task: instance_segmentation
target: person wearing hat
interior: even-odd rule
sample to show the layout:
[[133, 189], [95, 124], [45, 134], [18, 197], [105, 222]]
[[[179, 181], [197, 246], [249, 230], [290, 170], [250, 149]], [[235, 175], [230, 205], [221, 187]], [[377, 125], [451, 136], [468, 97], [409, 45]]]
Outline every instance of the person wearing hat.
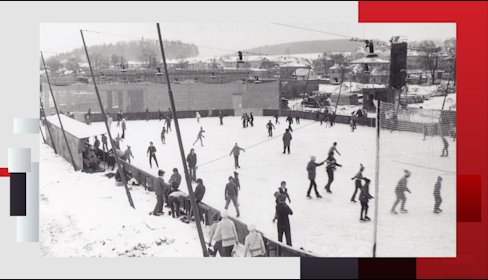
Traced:
[[292, 136], [289, 129], [286, 129], [286, 130], [282, 138], [284, 147], [283, 153], [284, 155], [287, 149], [288, 149], [288, 154], [290, 154], [290, 146], [292, 138]]
[[[367, 178], [362, 178], [365, 180], [365, 184], [361, 187], [361, 191], [359, 197], [361, 204], [360, 221], [370, 221], [370, 219], [367, 215], [368, 210], [369, 206], [368, 205], [369, 199], [371, 199], [374, 197], [369, 194], [369, 188], [370, 180]], [[365, 213], [364, 218], [363, 217], [363, 213]]]
[[237, 217], [241, 216], [240, 215], [239, 207], [237, 201], [237, 197], [238, 189], [234, 182], [234, 178], [231, 176], [228, 178], [229, 182], [226, 186], [225, 191], [225, 198], [226, 202], [225, 206], [225, 210], [228, 210], [228, 207], [231, 201], [232, 201], [235, 207], [237, 214], [236, 218]]
[[[289, 196], [288, 191], [286, 187], [286, 182], [282, 180], [280, 188], [276, 191], [274, 195], [276, 199], [275, 201], [277, 206], [279, 203], [279, 198], [282, 194], [286, 196], [286, 199], [287, 197], [290, 204], [291, 202], [291, 200]], [[273, 224], [277, 218], [277, 214], [275, 211], [275, 216], [273, 220]]]
[[398, 214], [395, 210], [396, 206], [398, 205], [401, 200], [402, 202], [400, 211], [403, 213], [407, 213], [407, 211], [404, 207], [406, 202], [406, 198], [405, 193], [406, 191], [410, 193], [411, 193], [409, 189], [407, 187], [407, 179], [411, 176], [411, 172], [407, 170], [404, 170], [405, 173], [398, 183], [396, 188], [395, 191], [397, 198], [391, 210], [392, 214]]
[[358, 191], [359, 190], [361, 190], [361, 181], [364, 177], [363, 178], [362, 172], [364, 171], [364, 167], [361, 163], [360, 165], [360, 169], [358, 173], [352, 178], [350, 179], [352, 180], [356, 179], [355, 182], [355, 190], [351, 199], [352, 202], [356, 202], [355, 198]]
[[236, 229], [234, 224], [228, 217], [228, 211], [224, 209], [221, 213], [222, 219], [218, 224], [216, 229], [215, 234], [222, 236], [222, 250], [223, 255], [221, 254], [222, 257], [231, 257], [234, 249], [234, 246], [239, 244], [238, 241], [238, 237]]
[[195, 183], [196, 179], [196, 172], [197, 156], [194, 149], [192, 148], [189, 153], [186, 160], [187, 160], [190, 176], [193, 182], [194, 181]]
[[123, 132], [121, 138], [124, 139], [125, 139], [126, 124], [125, 119], [124, 117], [122, 120], [122, 122], [121, 127]]
[[216, 231], [218, 224], [221, 220], [222, 219], [220, 214], [218, 213], [214, 215], [213, 216], [213, 223], [210, 230], [209, 237], [209, 242], [207, 243], [211, 248], [213, 239], [215, 242], [213, 246], [214, 248], [212, 256], [216, 258], [217, 252], [219, 253], [222, 258], [224, 254], [222, 244], [222, 234], [221, 232], [217, 233]]
[[169, 185], [165, 183], [163, 177], [165, 172], [163, 170], [159, 170], [157, 179], [155, 181], [154, 189], [157, 199], [157, 203], [153, 211], [148, 214], [152, 215], [157, 216], [164, 214], [163, 209], [163, 205], [164, 201], [163, 197], [165, 189], [169, 188]]
[[[195, 189], [195, 190], [194, 194], [197, 206], [198, 206], [201, 201], [202, 201], [205, 194], [206, 190], [205, 186], [203, 185], [203, 181], [200, 177], [197, 181], [197, 186]], [[202, 222], [203, 222], [203, 213], [202, 209], [198, 208], [199, 210], [199, 217]], [[193, 207], [190, 212], [190, 217], [194, 216]]]
[[282, 194], [279, 197], [279, 202], [277, 206], [276, 207], [277, 218], [278, 222], [277, 223], [278, 239], [281, 243], [283, 240], [283, 233], [286, 237], [286, 244], [290, 246], [292, 246], [291, 235], [291, 230], [290, 226], [289, 215], [293, 215], [293, 211], [291, 209], [286, 203], [286, 195]]
[[440, 176], [438, 176], [437, 181], [434, 187], [434, 196], [435, 200], [434, 213], [438, 214], [439, 213], [443, 211], [439, 208], [442, 202], [441, 194], [440, 193], [441, 185], [443, 178]]
[[316, 167], [322, 165], [326, 162], [324, 161], [320, 163], [316, 163], [316, 157], [314, 156], [312, 156], [310, 161], [307, 166], [308, 176], [309, 181], [310, 179], [310, 184], [309, 188], [307, 192], [307, 198], [311, 198], [310, 194], [313, 186], [317, 198], [321, 198], [321, 195], [319, 194], [315, 180], [316, 176]]
[[342, 167], [342, 165], [337, 163], [334, 157], [334, 153], [330, 151], [329, 156], [326, 161], [327, 163], [326, 169], [328, 177], [328, 182], [325, 188], [329, 194], [333, 192], [330, 190], [331, 186], [332, 181], [333, 183], [334, 177], [334, 171], [335, 171], [337, 166]]
[[124, 153], [124, 160], [127, 160], [130, 164], [131, 162], [130, 157], [132, 156], [133, 159], [134, 157], [132, 153], [131, 148], [130, 146], [127, 146], [127, 148], [125, 152]]
[[261, 234], [256, 231], [254, 224], [249, 224], [248, 227], [249, 234], [247, 235], [245, 239], [245, 243], [244, 256], [247, 257], [264, 257], [266, 251], [264, 243]]

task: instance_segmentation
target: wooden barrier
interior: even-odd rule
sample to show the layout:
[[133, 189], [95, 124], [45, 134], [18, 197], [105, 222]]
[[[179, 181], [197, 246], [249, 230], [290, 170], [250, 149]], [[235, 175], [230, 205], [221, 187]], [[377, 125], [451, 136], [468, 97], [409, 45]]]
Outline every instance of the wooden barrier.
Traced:
[[[187, 118], [196, 118], [196, 112], [199, 112], [202, 118], [207, 117], [213, 116], [214, 117], [219, 116], [219, 110], [193, 110], [189, 111], [178, 111], [177, 113], [178, 119]], [[128, 112], [123, 114], [126, 120], [146, 120], [146, 112]], [[103, 117], [101, 113], [91, 113], [91, 122], [99, 122], [103, 121]], [[149, 120], [159, 120], [159, 112], [149, 112]], [[224, 116], [234, 116], [234, 109], [222, 109]], [[117, 122], [117, 113], [112, 113], [110, 114], [112, 117], [114, 122]], [[169, 113], [166, 111], [162, 111], [162, 114], [166, 117]], [[162, 121], [166, 120], [162, 117]], [[86, 118], [87, 113], [84, 117]]]

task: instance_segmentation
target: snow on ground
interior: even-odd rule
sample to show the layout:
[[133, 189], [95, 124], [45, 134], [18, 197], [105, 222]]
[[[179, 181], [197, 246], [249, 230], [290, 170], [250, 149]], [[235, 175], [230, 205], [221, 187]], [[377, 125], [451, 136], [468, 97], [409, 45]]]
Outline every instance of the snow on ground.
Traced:
[[[290, 217], [293, 246], [327, 257], [371, 257], [373, 245], [373, 222], [359, 223], [360, 205], [349, 202], [355, 187], [351, 179], [358, 171], [360, 162], [366, 167], [364, 176], [372, 179], [370, 193], [375, 197], [375, 128], [359, 127], [353, 134], [347, 125], [338, 124], [331, 129], [309, 120], [301, 120], [301, 125], [293, 124], [294, 129], [290, 155], [282, 153], [281, 135], [287, 126], [283, 117], [274, 132], [275, 138], [268, 138], [265, 126], [270, 117], [255, 117], [254, 127], [243, 128], [239, 117], [225, 117], [223, 126], [219, 126], [219, 118], [202, 118], [199, 125], [195, 119], [181, 119], [180, 123], [185, 155], [189, 153], [201, 126], [205, 130], [204, 147], [198, 142], [194, 147], [198, 157], [197, 177], [202, 178], [207, 191], [202, 201], [218, 209], [223, 209], [225, 184], [234, 171], [234, 158], [228, 155], [236, 142], [247, 152], [241, 152], [239, 173], [241, 185], [239, 196], [241, 215], [240, 220], [247, 224], [253, 223], [271, 239], [277, 240], [276, 224], [272, 223], [275, 210], [275, 199], [273, 195], [282, 181], [286, 181], [292, 202], [290, 206], [295, 213]], [[438, 138], [431, 138], [422, 142], [422, 134], [386, 132], [382, 140], [382, 165], [380, 177], [378, 244], [378, 256], [385, 257], [420, 256], [455, 256], [455, 183], [454, 179], [455, 165], [455, 146], [451, 145], [450, 158], [439, 158], [443, 143]], [[153, 242], [155, 232], [146, 230], [147, 226], [142, 222], [154, 219], [153, 227], [165, 227], [161, 234], [189, 244], [187, 253], [179, 250], [177, 255], [194, 256], [201, 255], [196, 230], [178, 221], [174, 222], [167, 217], [150, 217], [146, 214], [153, 209], [155, 204], [155, 195], [136, 188], [132, 191], [137, 211], [130, 210], [123, 188], [114, 188], [112, 179], [104, 184], [102, 175], [75, 173], [80, 179], [87, 182], [85, 187], [70, 190], [70, 195], [62, 191], [70, 184], [56, 184], [55, 180], [41, 175], [42, 185], [41, 192], [51, 201], [57, 200], [50, 212], [45, 210], [41, 215], [44, 228], [47, 221], [64, 230], [66, 226], [88, 228], [85, 224], [93, 224], [92, 228], [99, 228], [115, 219], [118, 224], [128, 224], [132, 231], [148, 231], [148, 243]], [[131, 163], [155, 175], [158, 170], [155, 165], [150, 169], [146, 152], [151, 140], [155, 144], [160, 168], [166, 171], [164, 179], [168, 180], [174, 166], [183, 172], [174, 125], [167, 136], [165, 146], [160, 142], [160, 133], [165, 121], [152, 120], [147, 121], [128, 121], [125, 141], [121, 143], [122, 149], [129, 144], [135, 157]], [[328, 178], [324, 166], [317, 167], [317, 185], [322, 198], [307, 199], [306, 194], [309, 184], [306, 167], [311, 155], [317, 156], [317, 162], [325, 161], [327, 152], [333, 142], [338, 142], [338, 149], [342, 156], [336, 155], [338, 163], [342, 164], [335, 173], [335, 179], [331, 188], [334, 194], [328, 194], [323, 190]], [[408, 195], [407, 207], [412, 213], [393, 216], [389, 212], [394, 200], [394, 189], [405, 167], [413, 172], [409, 184], [412, 194]], [[439, 169], [444, 173], [442, 215], [433, 215], [433, 186]], [[142, 242], [125, 235], [120, 226], [106, 231], [97, 231], [94, 237], [104, 240], [112, 239], [120, 244]], [[56, 247], [48, 242], [46, 252], [60, 252], [66, 246], [78, 248], [74, 243]], [[73, 173], [68, 164], [52, 167], [62, 177], [67, 173]], [[154, 255], [175, 255], [168, 247], [154, 247]], [[371, 200], [368, 216], [374, 218], [374, 200]], [[113, 136], [121, 131], [115, 122], [112, 126]], [[116, 202], [117, 207], [108, 206], [100, 208], [94, 206]], [[53, 156], [42, 151], [43, 162]], [[228, 210], [233, 217], [236, 213], [233, 204]], [[77, 211], [85, 208], [88, 202], [91, 208], [84, 212]], [[44, 212], [53, 214], [51, 219], [44, 217]], [[117, 253], [125, 250], [125, 245], [116, 249]], [[92, 232], [83, 230], [82, 235], [87, 236]], [[431, 161], [426, 160], [428, 155], [434, 156]], [[75, 217], [76, 221], [70, 221], [67, 217]], [[180, 189], [186, 189], [184, 181]], [[95, 122], [93, 126], [104, 125]]]
[[442, 109], [442, 105], [444, 101], [444, 99], [446, 99], [444, 106], [444, 110], [456, 110], [456, 94], [454, 93], [455, 94], [450, 94], [445, 98], [443, 97], [445, 96], [430, 97], [430, 99], [424, 101], [423, 103], [411, 104], [408, 105], [409, 107], [418, 108], [422, 107], [423, 109], [440, 110]]

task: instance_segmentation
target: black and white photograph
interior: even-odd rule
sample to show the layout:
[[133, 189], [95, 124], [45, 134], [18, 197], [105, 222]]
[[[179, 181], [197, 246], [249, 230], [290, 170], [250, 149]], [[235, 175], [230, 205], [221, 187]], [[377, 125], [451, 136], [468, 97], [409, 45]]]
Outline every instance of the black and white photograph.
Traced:
[[40, 23], [40, 85], [40, 218], [39, 243], [42, 257], [406, 257], [456, 257], [456, 23], [293, 23], [289, 22], [250, 23]]

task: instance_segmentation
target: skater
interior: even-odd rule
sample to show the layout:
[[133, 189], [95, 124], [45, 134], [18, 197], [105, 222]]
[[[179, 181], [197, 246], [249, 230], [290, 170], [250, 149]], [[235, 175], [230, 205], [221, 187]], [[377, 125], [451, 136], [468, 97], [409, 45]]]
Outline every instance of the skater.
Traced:
[[442, 134], [441, 138], [442, 136], [443, 145], [444, 143], [444, 148], [443, 148], [441, 157], [448, 157], [448, 150], [449, 144], [448, 142]]
[[241, 150], [245, 152], [245, 149], [240, 148], [237, 143], [236, 143], [230, 154], [230, 157], [233, 153], [234, 154], [235, 164], [235, 169], [240, 168], [242, 168], [239, 165], [239, 158], [240, 152]]
[[117, 114], [117, 120], [118, 122], [116, 126], [119, 127], [120, 125], [120, 123], [123, 117], [122, 110], [120, 110]]
[[293, 117], [292, 119], [291, 115], [289, 115], [286, 120], [288, 123], [289, 121], [289, 128], [288, 128], [290, 132], [293, 132], [293, 130], [291, 126], [291, 125], [293, 122]]
[[118, 133], [116, 138], [114, 140], [115, 148], [118, 150], [120, 150], [120, 141], [124, 142], [123, 141], [122, 138], [121, 138], [119, 133]]
[[283, 240], [283, 233], [286, 237], [286, 244], [290, 246], [292, 246], [291, 235], [291, 230], [290, 226], [289, 215], [293, 215], [293, 211], [291, 209], [286, 203], [286, 195], [282, 194], [281, 194], [279, 198], [279, 202], [277, 206], [276, 207], [277, 218], [278, 222], [277, 223], [278, 239], [281, 243]]
[[[365, 185], [361, 187], [361, 192], [359, 196], [359, 201], [360, 199], [361, 204], [360, 221], [368, 221], [372, 220], [367, 216], [369, 206], [368, 205], [369, 199], [375, 198], [369, 194], [369, 188], [370, 180], [367, 178], [363, 178], [365, 181]], [[364, 219], [363, 216], [363, 212], [364, 214]]]
[[179, 218], [180, 216], [180, 208], [184, 198], [188, 197], [188, 195], [179, 190], [174, 190], [168, 195], [167, 199], [167, 203], [169, 206], [171, 213], [172, 218]]
[[162, 144], [165, 144], [165, 136], [166, 132], [167, 132], [165, 127], [163, 127], [161, 134], [161, 138]]
[[122, 123], [121, 127], [123, 132], [121, 138], [124, 139], [125, 139], [125, 135], [126, 125], [125, 118], [122, 119]]
[[249, 224], [248, 227], [249, 234], [246, 236], [245, 241], [244, 257], [264, 257], [266, 253], [266, 251], [264, 243], [261, 234], [256, 231], [254, 224]]
[[85, 123], [88, 125], [92, 125], [91, 124], [90, 116], [88, 115], [86, 115], [86, 119]]
[[353, 131], [358, 128], [356, 126], [357, 120], [357, 113], [356, 115], [353, 111], [352, 116], [351, 118], [352, 122]]
[[253, 127], [254, 117], [252, 112], [251, 111], [249, 119], [249, 123], [251, 124], [251, 127]]
[[290, 154], [290, 146], [292, 138], [292, 136], [288, 129], [287, 128], [282, 138], [284, 147], [283, 153], [284, 155], [287, 149], [288, 149], [288, 154]]
[[150, 120], [149, 119], [149, 111], [147, 107], [146, 109], [146, 121]]
[[243, 126], [243, 128], [246, 128], [247, 126], [247, 114], [243, 113], [242, 117], [241, 118]]
[[197, 181], [196, 180], [196, 172], [197, 156], [193, 148], [190, 151], [190, 155], [189, 153], [187, 157], [186, 161], [187, 160], [190, 176], [193, 182]]
[[[286, 187], [286, 182], [282, 180], [280, 188], [276, 191], [274, 195], [276, 199], [275, 201], [277, 206], [279, 203], [279, 198], [282, 194], [286, 196], [286, 198], [288, 198], [290, 204], [291, 202], [291, 200], [289, 196], [288, 191]], [[275, 211], [275, 217], [274, 215], [273, 224], [277, 219], [277, 214]]]
[[159, 216], [164, 214], [163, 207], [164, 202], [163, 199], [164, 190], [170, 187], [169, 186], [169, 185], [165, 183], [163, 177], [165, 172], [163, 170], [159, 170], [157, 179], [156, 179], [154, 188], [157, 199], [157, 203], [153, 211], [149, 213], [150, 215]]
[[272, 130], [275, 129], [275, 126], [273, 125], [271, 120], [269, 120], [268, 124], [266, 126], [268, 130], [268, 137], [273, 137]]
[[[205, 186], [203, 185], [203, 181], [200, 177], [196, 182], [197, 182], [197, 186], [195, 189], [194, 195], [195, 197], [197, 207], [198, 207], [200, 202], [202, 201], [205, 194], [206, 190]], [[199, 215], [200, 221], [204, 222], [202, 209], [199, 208]], [[193, 209], [194, 208], [190, 209], [190, 218], [194, 216], [194, 212]]]
[[279, 119], [278, 121], [279, 118], [278, 113], [276, 113], [272, 116], [275, 118], [275, 124], [280, 124]]
[[166, 131], [169, 133], [170, 130], [171, 132], [171, 119], [169, 115], [166, 117], [165, 123], [166, 127]]
[[153, 142], [150, 142], [150, 146], [148, 148], [147, 152], [147, 156], [149, 156], [150, 169], [151, 167], [152, 169], [152, 159], [154, 158], [156, 165], [159, 169], [159, 167], [155, 153], [156, 153], [156, 149], [153, 145]]
[[443, 180], [441, 176], [438, 176], [437, 181], [434, 187], [434, 196], [435, 200], [434, 213], [438, 214], [439, 213], [443, 211], [439, 208], [442, 202], [442, 200], [440, 192], [442, 180]]
[[107, 116], [107, 121], [109, 129], [111, 129], [111, 124], [112, 126], [113, 119], [110, 114]]
[[327, 163], [326, 171], [327, 171], [328, 178], [328, 182], [325, 188], [329, 194], [333, 192], [330, 189], [332, 181], [333, 183], [334, 177], [334, 171], [336, 170], [336, 166], [342, 167], [342, 165], [338, 164], [333, 156], [334, 154], [335, 153], [331, 152], [330, 151], [329, 156], [326, 161]]
[[170, 177], [169, 184], [170, 184], [173, 191], [177, 191], [178, 190], [181, 183], [182, 176], [178, 173], [178, 169], [174, 167], [172, 176]]
[[[234, 223], [228, 218], [229, 215], [227, 210], [223, 210], [221, 213], [222, 219], [217, 225], [215, 232], [215, 235], [222, 237], [222, 248], [221, 257], [231, 257], [234, 250], [234, 246], [238, 245], [238, 237]], [[210, 238], [210, 243], [211, 243], [213, 235]]]
[[197, 111], [196, 113], [197, 123], [200, 123], [200, 120], [201, 116], [199, 112]]
[[334, 112], [331, 112], [328, 117], [329, 118], [330, 126], [331, 127], [335, 124], [335, 120], [336, 116]]
[[127, 148], [125, 152], [124, 153], [124, 160], [129, 161], [127, 162], [131, 163], [131, 161], [130, 157], [134, 158], [133, 153], [132, 155], [131, 147], [129, 146], [127, 146]]
[[350, 179], [353, 180], [355, 179], [355, 190], [351, 199], [352, 202], [356, 202], [355, 198], [358, 191], [359, 190], [361, 190], [361, 181], [364, 177], [363, 178], [362, 172], [364, 171], [364, 167], [361, 163], [360, 165], [360, 169], [358, 173], [352, 178]]
[[164, 119], [164, 116], [160, 109], [158, 109], [158, 113], [159, 119], [160, 122], [163, 117]]
[[318, 114], [320, 114], [319, 117], [320, 125], [322, 125], [324, 123], [326, 114], [321, 112]]
[[210, 230], [209, 237], [209, 241], [207, 244], [211, 247], [212, 240], [216, 240], [213, 246], [214, 248], [212, 256], [216, 258], [217, 252], [220, 254], [221, 258], [224, 254], [222, 246], [222, 235], [220, 234], [216, 234], [215, 235], [218, 224], [221, 220], [221, 217], [219, 213], [213, 215], [213, 222]]
[[203, 139], [201, 139], [206, 137], [202, 135], [204, 134], [202, 133], [206, 132], [202, 129], [204, 128], [202, 126], [199, 132], [196, 140], [193, 144], [193, 147], [198, 141], [199, 139], [201, 143], [201, 145], [203, 148]]
[[307, 166], [308, 175], [309, 181], [310, 179], [310, 184], [309, 188], [307, 192], [307, 198], [311, 198], [310, 194], [313, 186], [317, 198], [321, 198], [322, 197], [319, 193], [317, 189], [317, 186], [315, 181], [316, 175], [316, 167], [322, 165], [326, 162], [324, 161], [320, 163], [316, 163], [316, 157], [314, 156], [312, 156], [310, 161]]
[[237, 197], [238, 189], [234, 181], [232, 176], [229, 177], [229, 182], [226, 186], [225, 191], [225, 199], [226, 203], [224, 208], [227, 210], [230, 203], [232, 201], [236, 210], [237, 214], [236, 218], [240, 216], [239, 207], [237, 203]]
[[354, 122], [351, 118], [350, 122], [351, 132], [354, 132], [355, 129]]
[[337, 142], [334, 142], [330, 149], [329, 148], [328, 154], [330, 154], [332, 152], [337, 152], [337, 154], [341, 155], [337, 149]]
[[220, 125], [223, 125], [223, 114], [221, 110], [219, 110], [219, 113]]
[[172, 108], [168, 108], [168, 116], [170, 119], [171, 120], [172, 120], [173, 114], [172, 110], [170, 109]]
[[401, 200], [402, 202], [400, 211], [403, 213], [407, 213], [407, 210], [404, 208], [406, 201], [405, 191], [411, 193], [409, 189], [407, 187], [407, 179], [411, 176], [411, 172], [407, 170], [405, 170], [405, 175], [401, 178], [396, 187], [395, 191], [397, 198], [391, 210], [392, 214], [398, 214], [395, 210], [396, 207]]
[[103, 151], [108, 151], [108, 147], [107, 138], [105, 134], [102, 134], [102, 143]]
[[300, 117], [298, 112], [294, 113], [297, 114], [295, 116], [295, 120], [296, 124], [300, 124]]

